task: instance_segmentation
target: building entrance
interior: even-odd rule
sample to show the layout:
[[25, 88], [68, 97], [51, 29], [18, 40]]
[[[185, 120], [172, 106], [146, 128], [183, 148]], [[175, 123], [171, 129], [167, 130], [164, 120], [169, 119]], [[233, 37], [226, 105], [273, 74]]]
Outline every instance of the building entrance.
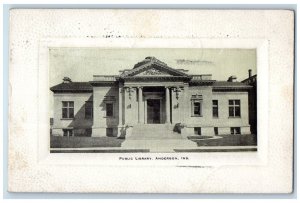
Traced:
[[161, 110], [160, 100], [158, 99], [148, 99], [147, 102], [147, 123], [150, 124], [159, 124], [161, 122], [160, 115], [160, 108]]

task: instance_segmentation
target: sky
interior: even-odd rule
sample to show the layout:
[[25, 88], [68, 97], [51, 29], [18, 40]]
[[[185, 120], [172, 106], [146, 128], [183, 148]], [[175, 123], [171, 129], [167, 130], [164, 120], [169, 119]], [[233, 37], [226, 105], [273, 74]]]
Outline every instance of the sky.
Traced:
[[136, 49], [132, 48], [128, 49], [114, 49], [92, 48], [50, 48], [50, 75], [49, 82], [50, 87], [57, 84], [61, 83], [64, 76], [66, 76], [72, 79], [72, 81], [90, 81], [93, 79], [93, 75], [119, 75], [119, 70], [128, 69], [132, 69], [134, 65], [149, 56], [153, 56], [172, 67], [178, 69], [188, 69], [190, 74], [212, 74], [212, 79], [217, 80], [227, 80], [229, 76], [233, 75], [237, 76], [237, 80], [240, 81], [248, 77], [248, 69], [252, 69], [252, 73], [256, 75], [256, 49], [250, 49], [184, 49], [180, 48], [176, 49], [158, 49], [152, 48]]

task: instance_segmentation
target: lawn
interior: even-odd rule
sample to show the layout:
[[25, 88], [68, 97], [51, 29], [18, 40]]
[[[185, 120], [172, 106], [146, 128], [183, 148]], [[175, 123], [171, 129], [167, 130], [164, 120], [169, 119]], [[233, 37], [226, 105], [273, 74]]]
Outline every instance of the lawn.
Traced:
[[147, 153], [151, 151], [148, 149], [103, 149], [99, 150], [95, 149], [83, 150], [63, 150], [60, 149], [56, 150], [50, 150], [51, 153]]
[[115, 137], [63, 137], [53, 136], [51, 137], [50, 138], [50, 147], [53, 148], [79, 148], [98, 147], [121, 147], [121, 143], [125, 140], [123, 139], [119, 139]]
[[193, 152], [254, 152], [252, 151], [256, 152], [258, 150], [255, 148], [251, 148], [231, 149], [233, 148], [229, 149], [215, 149], [217, 148], [211, 149], [203, 149], [199, 148], [201, 149], [176, 149], [173, 151], [178, 152], [182, 152], [186, 153]]
[[[124, 140], [116, 137], [64, 137], [52, 136], [50, 139], [50, 148], [79, 148], [100, 147], [121, 147], [121, 145]], [[220, 139], [208, 139], [212, 137], [204, 136], [190, 136], [189, 139], [197, 143], [198, 147], [203, 146], [257, 146], [256, 135], [219, 135]]]
[[252, 134], [253, 135], [219, 135], [217, 136], [222, 138], [218, 139], [201, 139], [201, 135], [198, 140], [194, 137], [188, 138], [191, 140], [197, 143], [198, 146], [256, 146], [257, 144], [256, 136]]

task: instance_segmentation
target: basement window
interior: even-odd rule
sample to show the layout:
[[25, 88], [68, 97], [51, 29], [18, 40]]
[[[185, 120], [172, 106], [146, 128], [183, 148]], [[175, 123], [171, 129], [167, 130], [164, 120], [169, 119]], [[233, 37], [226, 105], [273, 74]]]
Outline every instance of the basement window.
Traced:
[[201, 135], [201, 127], [194, 127], [194, 134], [197, 135]]
[[231, 130], [231, 134], [241, 134], [241, 132], [240, 127], [231, 127], [230, 130]]
[[219, 134], [218, 129], [218, 127], [214, 127], [214, 134], [217, 135]]
[[66, 137], [72, 137], [73, 135], [73, 130], [71, 129], [63, 129], [63, 136]]
[[106, 128], [106, 136], [111, 137], [113, 136], [113, 128]]

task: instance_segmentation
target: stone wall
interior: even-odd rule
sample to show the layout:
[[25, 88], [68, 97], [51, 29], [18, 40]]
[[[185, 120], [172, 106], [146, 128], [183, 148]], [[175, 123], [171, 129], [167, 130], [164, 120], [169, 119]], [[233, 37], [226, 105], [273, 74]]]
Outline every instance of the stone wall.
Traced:
[[[91, 128], [93, 124], [93, 120], [92, 118], [86, 119], [85, 116], [85, 102], [88, 101], [92, 101], [93, 99], [92, 93], [57, 93], [59, 94], [54, 94], [54, 113], [52, 133], [53, 136], [63, 136], [63, 130], [61, 129], [74, 129], [75, 136], [89, 136], [86, 134], [90, 131], [85, 129], [91, 129]], [[62, 102], [64, 101], [73, 101], [74, 103], [74, 118], [72, 119], [68, 119], [62, 118]]]
[[[121, 119], [119, 119], [119, 88], [115, 86], [110, 87], [106, 86], [107, 87], [94, 87], [93, 89], [94, 101], [93, 105], [94, 107], [94, 121], [92, 131], [92, 136], [97, 137], [107, 136], [107, 128], [113, 128], [113, 132], [112, 136], [117, 136], [118, 134], [119, 128], [118, 130], [119, 124]], [[106, 103], [112, 103], [113, 105], [113, 116], [111, 117], [107, 117], [106, 114]]]

